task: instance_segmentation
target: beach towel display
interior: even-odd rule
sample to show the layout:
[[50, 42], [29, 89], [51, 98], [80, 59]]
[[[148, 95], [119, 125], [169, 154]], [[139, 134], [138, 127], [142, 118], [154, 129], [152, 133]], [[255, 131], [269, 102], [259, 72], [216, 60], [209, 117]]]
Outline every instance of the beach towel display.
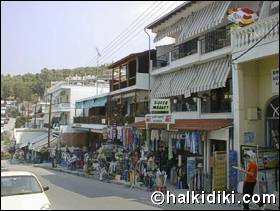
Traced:
[[249, 25], [255, 22], [258, 18], [257, 14], [252, 10], [248, 8], [232, 8], [228, 10], [228, 17], [227, 15], [228, 20], [236, 24], [237, 24], [242, 27], [243, 26]]

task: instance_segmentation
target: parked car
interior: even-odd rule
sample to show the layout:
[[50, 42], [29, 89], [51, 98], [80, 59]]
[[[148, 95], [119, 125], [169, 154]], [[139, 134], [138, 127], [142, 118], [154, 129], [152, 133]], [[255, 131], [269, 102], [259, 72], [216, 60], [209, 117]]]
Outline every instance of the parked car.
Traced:
[[6, 171], [1, 173], [1, 210], [51, 210], [51, 205], [45, 193], [49, 188], [48, 186], [42, 186], [38, 179], [33, 173], [24, 171]]

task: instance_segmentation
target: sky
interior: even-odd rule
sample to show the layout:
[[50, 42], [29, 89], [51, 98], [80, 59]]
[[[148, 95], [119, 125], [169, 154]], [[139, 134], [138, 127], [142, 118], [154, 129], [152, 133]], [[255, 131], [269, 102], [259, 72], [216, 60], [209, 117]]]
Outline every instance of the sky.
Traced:
[[[183, 1], [164, 1], [160, 2], [150, 1], [127, 1], [123, 2], [119, 1], [90, 1], [48, 2], [40, 1], [36, 2], [10, 1], [1, 1], [1, 74], [10, 74], [12, 75], [29, 73], [39, 73], [43, 68], [54, 69], [72, 68], [99, 65], [116, 61], [132, 53], [148, 50], [148, 37], [143, 28], [176, 7], [183, 3]], [[96, 47], [102, 56], [97, 60], [97, 54]], [[151, 40], [152, 48], [156, 45]]]

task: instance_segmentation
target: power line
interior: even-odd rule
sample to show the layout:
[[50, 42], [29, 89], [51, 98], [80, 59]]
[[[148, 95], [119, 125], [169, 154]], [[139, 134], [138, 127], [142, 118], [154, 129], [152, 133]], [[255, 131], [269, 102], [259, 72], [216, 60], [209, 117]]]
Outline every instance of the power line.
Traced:
[[[131, 37], [129, 38], [131, 39], [126, 40], [126, 43], [118, 48], [114, 51], [112, 52], [108, 55], [102, 58], [101, 62], [105, 62], [104, 61], [112, 56], [118, 51], [125, 46], [128, 45], [129, 41], [130, 41], [134, 38], [139, 37], [137, 36], [142, 35], [138, 32], [141, 32], [143, 29], [143, 27], [141, 27], [136, 31], [135, 29], [134, 33], [135, 35]], [[162, 16], [162, 13], [164, 13], [170, 9], [170, 7], [168, 7], [165, 11], [161, 12], [157, 17], [154, 17], [154, 19], [158, 19], [157, 18]], [[177, 3], [175, 1], [175, 3], [173, 5]], [[164, 7], [159, 8], [161, 9]], [[144, 26], [146, 24], [145, 22]]]
[[[143, 28], [139, 28], [141, 29], [133, 32], [137, 32], [139, 34], [137, 34], [129, 39], [128, 41], [127, 39], [125, 44], [121, 46], [117, 49], [102, 59], [101, 60], [100, 62], [104, 62], [107, 58], [108, 59], [121, 49], [129, 43], [129, 41], [130, 41], [134, 38], [138, 37], [140, 35], [139, 32], [143, 30]], [[162, 16], [162, 13], [164, 13], [168, 11], [169, 9], [170, 11], [170, 5], [165, 11], [160, 13], [159, 16], [156, 17], [155, 19], [156, 19]], [[176, 4], [177, 2], [177, 1], [173, 3], [175, 4], [172, 4], [172, 6]]]
[[[110, 48], [109, 47], [113, 44], [115, 44], [114, 42], [118, 40], [128, 33], [129, 31], [128, 29], [134, 25], [137, 24], [137, 20], [139, 22], [138, 20], [148, 12], [148, 11], [153, 9], [161, 4], [162, 4], [162, 2], [158, 2], [156, 1], [142, 13], [128, 26], [115, 38], [101, 50], [101, 54], [105, 53], [106, 50]], [[92, 59], [91, 59], [89, 63], [91, 63], [93, 59], [97, 58], [95, 57]]]
[[[113, 49], [118, 47], [126, 41], [129, 37], [133, 36], [133, 34], [137, 29], [142, 28], [142, 24], [143, 26], [145, 22], [146, 21], [151, 18], [152, 18], [153, 15], [156, 15], [156, 13], [150, 13], [149, 15], [137, 22], [137, 24], [124, 34], [121, 38], [122, 40], [117, 42], [117, 41], [112, 44], [109, 49], [104, 51], [103, 54], [103, 55], [108, 52], [112, 52]], [[158, 10], [162, 9], [163, 6], [167, 5], [167, 3], [165, 3], [165, 4], [160, 7], [161, 8], [156, 10]], [[163, 4], [163, 2], [159, 2], [161, 3], [155, 7], [157, 7], [162, 4]], [[153, 10], [155, 10], [154, 8]], [[102, 58], [101, 59], [102, 61]]]
[[105, 52], [103, 51], [114, 42], [125, 32], [126, 32], [125, 34], [127, 33], [127, 29], [133, 25], [134, 25], [135, 22], [140, 18], [147, 12], [153, 8], [153, 7], [157, 7], [153, 5], [156, 5], [154, 4], [160, 3], [156, 6], [158, 6], [163, 2], [159, 2], [155, 1], [151, 6], [142, 13], [127, 27], [113, 40], [106, 46], [103, 48], [101, 52]]
[[[156, 18], [154, 17], [152, 16], [156, 15], [160, 15], [156, 17], [157, 18], [163, 15], [161, 14], [166, 12], [167, 11], [161, 12], [160, 11], [163, 7], [167, 5], [168, 4], [165, 4], [163, 5], [159, 8], [157, 8], [157, 13], [152, 13], [140, 22], [142, 22], [141, 24], [143, 25], [139, 26], [139, 24], [136, 29], [134, 29], [134, 31], [127, 36], [125, 36], [121, 42], [118, 42], [114, 43], [116, 49], [119, 45], [119, 48], [123, 42], [126, 42], [126, 43], [123, 44], [126, 45], [127, 43], [127, 40], [124, 39], [127, 39], [131, 40], [133, 38], [135, 37], [134, 33], [136, 32], [137, 34], [138, 32], [142, 31], [142, 29], [149, 19], [149, 22], [151, 22], [151, 18]], [[103, 62], [105, 60], [104, 57], [102, 57], [100, 62]], [[172, 6], [176, 4], [178, 2], [176, 1]], [[113, 54], [113, 53], [110, 53], [110, 57]], [[166, 9], [169, 10], [170, 6]], [[140, 31], [138, 30], [137, 32], [136, 30], [139, 29], [140, 27]], [[109, 56], [106, 56], [106, 60], [108, 57]], [[132, 38], [130, 39], [129, 38], [130, 36]], [[112, 52], [113, 49], [111, 49], [111, 52]], [[115, 53], [116, 51], [113, 52]], [[132, 36], [134, 35], [134, 37]]]

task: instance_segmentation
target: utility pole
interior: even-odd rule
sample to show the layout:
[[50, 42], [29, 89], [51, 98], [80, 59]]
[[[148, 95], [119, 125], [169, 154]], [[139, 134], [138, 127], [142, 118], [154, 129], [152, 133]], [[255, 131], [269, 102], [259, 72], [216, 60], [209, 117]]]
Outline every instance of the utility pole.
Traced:
[[37, 128], [36, 121], [36, 117], [37, 107], [37, 103], [36, 101], [35, 108], [35, 114], [34, 112], [35, 116], [34, 123], [34, 128]]
[[49, 113], [49, 117], [48, 132], [48, 150], [50, 147], [50, 137], [51, 123], [51, 112], [52, 102], [52, 98], [53, 94], [51, 92], [50, 97], [51, 95], [50, 100]]

